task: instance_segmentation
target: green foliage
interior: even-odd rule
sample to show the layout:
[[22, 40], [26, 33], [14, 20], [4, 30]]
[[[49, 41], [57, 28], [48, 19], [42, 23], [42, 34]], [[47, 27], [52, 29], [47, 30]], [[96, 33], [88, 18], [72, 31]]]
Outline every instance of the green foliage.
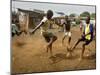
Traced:
[[73, 13], [68, 16], [72, 17], [75, 17], [77, 15]]
[[96, 17], [96, 13], [92, 13], [91, 16], [92, 20], [93, 19]]
[[82, 17], [90, 16], [90, 13], [86, 11], [82, 13], [79, 15]]
[[80, 19], [76, 19], [76, 24], [80, 24]]

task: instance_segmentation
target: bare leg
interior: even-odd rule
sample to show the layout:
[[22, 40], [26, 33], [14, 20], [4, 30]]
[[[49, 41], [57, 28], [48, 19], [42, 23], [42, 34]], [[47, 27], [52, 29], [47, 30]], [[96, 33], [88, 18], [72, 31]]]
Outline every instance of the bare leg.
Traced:
[[68, 49], [70, 47], [71, 37], [69, 37], [68, 40], [68, 47], [67, 45]]
[[76, 47], [80, 42], [81, 40], [82, 42], [82, 39], [78, 39], [78, 40], [73, 47], [72, 50], [76, 48]]
[[[65, 56], [70, 57], [72, 56], [72, 55], [70, 47], [71, 37], [69, 37], [67, 43], [67, 55]], [[69, 53], [70, 56], [68, 56]]]
[[53, 56], [52, 51], [52, 44], [50, 44], [50, 52], [51, 56]]
[[81, 59], [82, 57], [83, 59], [83, 55], [85, 50], [85, 44], [83, 44], [82, 49]]
[[47, 46], [47, 53], [49, 49], [50, 51], [51, 57], [53, 55], [52, 52], [52, 45], [57, 39], [57, 37], [55, 36], [51, 38], [49, 44]]
[[47, 44], [46, 49], [47, 47], [47, 52], [50, 50], [52, 50], [51, 46], [52, 48], [52, 44], [48, 43], [50, 44]]
[[66, 35], [64, 35], [64, 37], [62, 39], [62, 45], [64, 45], [64, 40], [66, 37]]
[[70, 46], [71, 38], [71, 37], [69, 37], [68, 43]]
[[49, 46], [48, 48], [48, 44], [46, 47], [48, 53]]

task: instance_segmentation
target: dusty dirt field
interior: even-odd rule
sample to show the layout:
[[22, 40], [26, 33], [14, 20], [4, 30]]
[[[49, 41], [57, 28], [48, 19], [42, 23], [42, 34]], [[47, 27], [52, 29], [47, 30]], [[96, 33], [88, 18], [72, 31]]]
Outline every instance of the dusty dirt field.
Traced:
[[[59, 30], [55, 29], [52, 29], [52, 31], [54, 31], [58, 38], [58, 40], [54, 43], [53, 48], [53, 54], [57, 57], [50, 57], [50, 53], [48, 52], [47, 54], [45, 47], [46, 43], [42, 36], [40, 35], [40, 31], [38, 30], [34, 35], [30, 35], [24, 36], [24, 34], [23, 34], [19, 36], [14, 36], [12, 39], [12, 61], [11, 66], [12, 66], [11, 70], [12, 68], [12, 73], [29, 73], [40, 72], [44, 72], [61, 71], [78, 70], [91, 69], [95, 69], [96, 67], [96, 59], [95, 52], [96, 54], [95, 41], [94, 39], [91, 43], [92, 44], [89, 44], [86, 48], [84, 56], [84, 60], [83, 58], [80, 62], [78, 59], [82, 49], [82, 43], [79, 44], [74, 51], [72, 55], [72, 57], [68, 58], [66, 57], [67, 49], [66, 51], [66, 47], [67, 46], [62, 46], [61, 40], [63, 36], [63, 32], [56, 32]], [[73, 27], [72, 30], [72, 37], [71, 46], [73, 46], [75, 42], [80, 36], [80, 32], [78, 27]], [[65, 45], [66, 45], [67, 38], [65, 41]]]

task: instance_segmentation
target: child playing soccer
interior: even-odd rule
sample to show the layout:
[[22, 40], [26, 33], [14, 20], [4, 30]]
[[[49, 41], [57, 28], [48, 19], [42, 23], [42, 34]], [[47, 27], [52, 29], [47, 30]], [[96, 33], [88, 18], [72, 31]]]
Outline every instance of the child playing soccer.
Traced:
[[81, 58], [82, 60], [85, 49], [85, 46], [89, 44], [90, 44], [90, 43], [93, 39], [93, 24], [90, 24], [90, 16], [87, 16], [86, 21], [86, 26], [85, 24], [83, 35], [82, 34], [81, 38], [78, 39], [78, 40], [72, 49], [72, 50], [75, 49], [78, 44], [82, 41], [84, 42], [82, 46], [82, 52], [80, 56], [80, 60]]
[[63, 23], [64, 29], [64, 37], [62, 39], [62, 45], [64, 43], [64, 39], [68, 36], [68, 39], [67, 50], [69, 50], [71, 39], [71, 33], [70, 28], [71, 26], [70, 21], [67, 15], [65, 17], [65, 22]]
[[32, 32], [33, 33], [39, 28], [41, 27], [41, 31], [42, 35], [45, 39], [47, 43], [48, 43], [46, 47], [48, 53], [48, 50], [50, 50], [51, 56], [53, 55], [52, 52], [52, 44], [57, 40], [57, 36], [56, 36], [50, 31], [49, 30], [49, 23], [51, 22], [49, 22], [53, 15], [53, 12], [50, 10], [48, 10], [46, 15], [42, 20], [38, 26], [36, 26]]

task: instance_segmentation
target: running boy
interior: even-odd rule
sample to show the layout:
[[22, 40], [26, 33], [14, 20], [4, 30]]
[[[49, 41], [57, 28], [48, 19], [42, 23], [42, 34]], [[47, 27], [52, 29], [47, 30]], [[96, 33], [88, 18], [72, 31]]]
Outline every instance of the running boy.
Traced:
[[75, 49], [78, 44], [82, 41], [84, 42], [82, 46], [82, 52], [80, 56], [80, 59], [84, 58], [83, 57], [84, 52], [85, 48], [85, 46], [89, 44], [93, 39], [93, 24], [90, 24], [90, 16], [87, 16], [86, 20], [86, 24], [84, 28], [83, 34], [82, 34], [81, 38], [78, 39], [78, 40], [72, 49]]
[[65, 22], [63, 23], [64, 29], [64, 35], [62, 39], [62, 45], [64, 43], [64, 39], [68, 36], [68, 39], [67, 50], [69, 50], [71, 39], [71, 33], [70, 29], [71, 25], [70, 21], [67, 15], [65, 17]]
[[47, 43], [48, 43], [46, 47], [47, 51], [47, 53], [49, 49], [52, 57], [53, 53], [52, 55], [52, 44], [57, 40], [57, 36], [55, 36], [50, 30], [49, 32], [49, 27], [50, 19], [52, 18], [53, 14], [54, 13], [50, 10], [48, 10], [46, 15], [42, 20], [39, 25], [35, 27], [35, 29], [31, 32], [33, 33], [39, 28], [41, 27], [41, 31], [42, 35], [45, 39]]

